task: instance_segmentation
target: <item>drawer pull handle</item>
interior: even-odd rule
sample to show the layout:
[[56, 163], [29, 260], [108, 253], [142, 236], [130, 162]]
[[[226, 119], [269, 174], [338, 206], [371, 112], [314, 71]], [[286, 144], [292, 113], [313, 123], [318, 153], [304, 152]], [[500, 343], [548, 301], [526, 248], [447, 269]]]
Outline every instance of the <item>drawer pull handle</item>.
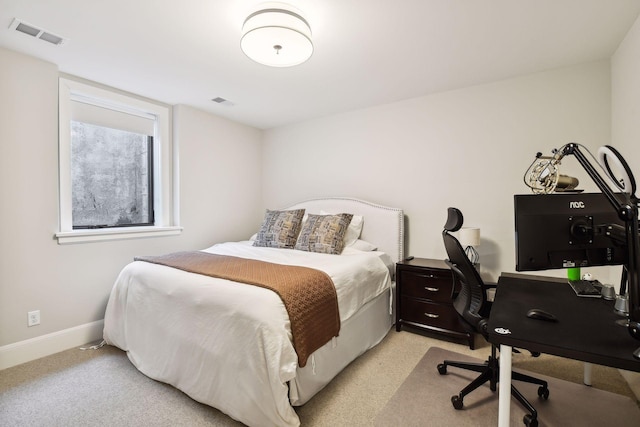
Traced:
[[438, 318], [439, 316], [438, 314], [428, 313], [423, 313], [426, 317], [433, 318]]
[[434, 279], [438, 277], [439, 276], [437, 276], [433, 274], [419, 274], [418, 276], [425, 278], [432, 279]]
[[439, 288], [431, 287], [424, 287], [425, 290], [432, 292], [438, 292], [439, 290]]

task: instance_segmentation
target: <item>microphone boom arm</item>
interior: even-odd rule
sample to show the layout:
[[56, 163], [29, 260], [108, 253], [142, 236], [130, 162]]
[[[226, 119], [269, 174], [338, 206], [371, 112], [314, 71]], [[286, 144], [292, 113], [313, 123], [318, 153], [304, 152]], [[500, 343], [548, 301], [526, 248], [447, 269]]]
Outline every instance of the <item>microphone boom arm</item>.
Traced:
[[[624, 202], [620, 202], [606, 182], [575, 143], [569, 143], [562, 148], [562, 155], [573, 155], [605, 196], [616, 211], [620, 219], [624, 221], [625, 225], [626, 242], [628, 258], [625, 267], [627, 277], [629, 308], [629, 323], [628, 328], [629, 332], [635, 339], [640, 340], [640, 268], [638, 256], [640, 255], [640, 242], [638, 220], [638, 200], [634, 194], [624, 193], [626, 196]], [[633, 352], [635, 359], [640, 359], [640, 348]]]

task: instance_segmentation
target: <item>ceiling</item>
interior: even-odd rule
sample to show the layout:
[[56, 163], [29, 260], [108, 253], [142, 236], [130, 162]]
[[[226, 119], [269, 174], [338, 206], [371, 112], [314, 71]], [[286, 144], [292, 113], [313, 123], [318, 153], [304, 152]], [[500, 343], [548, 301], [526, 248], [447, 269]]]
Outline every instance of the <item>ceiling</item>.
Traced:
[[[401, 0], [288, 0], [290, 4], [301, 10], [313, 30], [314, 54], [305, 64], [288, 68], [270, 68], [251, 61], [240, 50], [241, 23], [261, 0], [0, 0], [0, 46], [34, 56], [58, 65], [61, 71], [171, 104], [186, 104], [261, 129], [268, 129], [314, 118], [545, 70], [610, 58], [640, 13], [640, 0]], [[14, 17], [67, 39], [63, 46], [57, 46], [9, 29]], [[213, 103], [215, 97], [225, 98], [234, 105]]]

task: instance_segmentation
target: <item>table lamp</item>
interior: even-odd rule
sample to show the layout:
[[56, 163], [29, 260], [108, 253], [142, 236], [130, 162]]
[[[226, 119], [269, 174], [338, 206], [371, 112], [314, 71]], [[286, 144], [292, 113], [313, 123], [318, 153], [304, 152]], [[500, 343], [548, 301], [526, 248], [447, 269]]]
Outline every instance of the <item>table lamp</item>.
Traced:
[[477, 265], [479, 261], [479, 255], [474, 246], [480, 246], [480, 229], [473, 227], [462, 227], [459, 232], [459, 240], [462, 246], [465, 247], [465, 253], [470, 260], [474, 265]]

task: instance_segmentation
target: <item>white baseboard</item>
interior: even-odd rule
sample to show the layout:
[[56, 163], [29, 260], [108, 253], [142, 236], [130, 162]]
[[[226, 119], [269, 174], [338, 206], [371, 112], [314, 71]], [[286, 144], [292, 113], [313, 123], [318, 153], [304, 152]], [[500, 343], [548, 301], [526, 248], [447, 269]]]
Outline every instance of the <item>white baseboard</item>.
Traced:
[[49, 334], [0, 347], [0, 370], [4, 369], [24, 363], [94, 341], [101, 339], [103, 334], [104, 320], [100, 320]]

